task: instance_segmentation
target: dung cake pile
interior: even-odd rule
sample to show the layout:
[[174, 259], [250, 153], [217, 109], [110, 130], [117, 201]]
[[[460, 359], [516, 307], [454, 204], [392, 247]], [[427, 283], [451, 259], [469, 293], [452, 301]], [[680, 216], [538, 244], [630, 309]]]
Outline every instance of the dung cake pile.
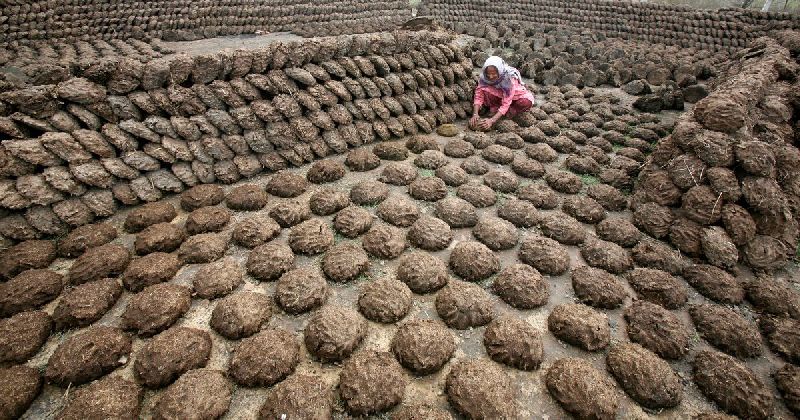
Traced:
[[397, 32], [277, 43], [260, 50], [243, 50], [195, 56], [180, 55], [144, 63], [128, 58], [117, 61], [94, 60], [70, 78], [59, 83], [11, 89], [1, 94], [7, 116], [0, 117], [0, 130], [7, 138], [0, 147], [4, 157], [1, 206], [15, 213], [3, 218], [3, 236], [22, 239], [56, 234], [114, 213], [117, 206], [158, 200], [164, 193], [176, 193], [199, 183], [231, 183], [267, 170], [276, 171], [291, 165], [298, 166], [354, 146], [432, 130], [437, 126], [465, 116], [471, 107], [469, 100], [476, 81], [471, 78], [470, 54], [447, 33]]

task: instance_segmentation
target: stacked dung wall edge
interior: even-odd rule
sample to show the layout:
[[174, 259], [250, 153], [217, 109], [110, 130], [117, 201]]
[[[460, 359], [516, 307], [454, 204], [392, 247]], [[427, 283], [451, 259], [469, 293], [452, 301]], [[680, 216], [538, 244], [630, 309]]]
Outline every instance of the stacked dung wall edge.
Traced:
[[660, 142], [638, 179], [632, 200], [634, 223], [649, 234], [670, 241], [677, 249], [690, 256], [701, 257], [724, 269], [732, 270], [740, 259], [755, 270], [772, 270], [784, 266], [794, 255], [798, 240], [798, 220], [800, 216], [800, 150], [796, 147], [797, 109], [800, 87], [796, 79], [798, 68], [789, 51], [770, 38], [762, 38], [737, 56], [729, 69], [716, 80], [709, 95], [679, 119], [671, 135]]
[[465, 117], [470, 110], [473, 88], [471, 53], [446, 32], [401, 32], [333, 37], [274, 44], [258, 50], [241, 50], [192, 57], [180, 55], [144, 64], [136, 60], [98, 61], [64, 82], [9, 91], [0, 94], [7, 116], [0, 117], [0, 135], [5, 137], [0, 148], [0, 207], [7, 213], [0, 220], [0, 234], [18, 240], [63, 232], [67, 226], [77, 226], [114, 213], [118, 205], [133, 205], [145, 201], [154, 201], [198, 183], [231, 183], [260, 173], [302, 164], [364, 144], [434, 130], [437, 125]]
[[430, 0], [424, 2], [423, 12], [456, 27], [461, 23], [491, 21], [495, 23], [510, 23], [540, 25], [564, 25], [579, 29], [588, 29], [608, 36], [643, 40], [651, 42], [718, 50], [732, 50], [745, 46], [752, 40], [769, 34], [775, 30], [800, 28], [800, 16], [783, 13], [766, 13], [743, 9], [729, 9], [707, 10], [687, 7], [623, 1], [591, 0], [579, 1], [557, 0], [499, 0], [495, 1], [455, 0]]
[[202, 0], [189, 2], [173, 0], [141, 1], [109, 0], [27, 0], [23, 1], [6, 1], [0, 9], [0, 44], [13, 42], [30, 43], [39, 40], [78, 40], [144, 38], [154, 37], [170, 40], [183, 40], [252, 33], [258, 31], [288, 31], [324, 35], [367, 32], [388, 29], [411, 15], [408, 3], [402, 0], [376, 1], [360, 0], [321, 0], [312, 2], [305, 0]]

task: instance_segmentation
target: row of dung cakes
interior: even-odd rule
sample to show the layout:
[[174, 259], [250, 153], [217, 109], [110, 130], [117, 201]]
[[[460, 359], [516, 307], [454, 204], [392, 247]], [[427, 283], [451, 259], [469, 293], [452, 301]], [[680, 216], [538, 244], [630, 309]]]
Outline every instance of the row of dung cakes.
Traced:
[[112, 215], [118, 206], [156, 200], [199, 183], [230, 183], [255, 174], [301, 164], [363, 144], [433, 130], [436, 126], [469, 115], [473, 87], [471, 50], [453, 40], [453, 35], [420, 31], [334, 37], [272, 45], [264, 49], [193, 57], [176, 56], [162, 66], [143, 66], [131, 72], [132, 63], [96, 68], [64, 82], [2, 93], [0, 98], [7, 106], [0, 120], [0, 131], [5, 139], [0, 146], [0, 205], [4, 214], [0, 221], [0, 235], [16, 240], [62, 233], [65, 229], [91, 222], [94, 218]]
[[28, 0], [24, 2], [5, 2], [0, 8], [0, 43], [51, 39], [64, 40], [120, 39], [157, 37], [174, 40], [185, 40], [246, 33], [320, 29], [324, 35], [333, 35], [389, 29], [410, 15], [408, 4], [401, 0], [380, 1], [350, 0], [229, 0], [217, 1], [205, 0], [188, 2], [175, 0], [133, 1], [84, 0], [80, 1], [60, 0]]
[[800, 107], [800, 85], [797, 81], [798, 66], [786, 48], [767, 37], [754, 41], [752, 48], [714, 81], [710, 94], [679, 119], [671, 135], [660, 142], [639, 176], [631, 202], [634, 224], [651, 236], [667, 240], [683, 253], [693, 257], [703, 257], [711, 263], [724, 269], [733, 269], [739, 260], [758, 270], [772, 270], [782, 267], [793, 258], [798, 245], [800, 212], [800, 151], [796, 145], [797, 111]]
[[512, 0], [490, 1], [456, 0], [432, 0], [425, 2], [424, 12], [451, 24], [482, 21], [530, 23], [540, 25], [563, 25], [591, 30], [609, 36], [690, 47], [732, 51], [745, 46], [752, 40], [770, 33], [775, 30], [800, 28], [800, 17], [786, 13], [764, 13], [741, 9], [705, 10], [686, 7], [619, 1], [592, 0], [579, 2], [560, 0]]

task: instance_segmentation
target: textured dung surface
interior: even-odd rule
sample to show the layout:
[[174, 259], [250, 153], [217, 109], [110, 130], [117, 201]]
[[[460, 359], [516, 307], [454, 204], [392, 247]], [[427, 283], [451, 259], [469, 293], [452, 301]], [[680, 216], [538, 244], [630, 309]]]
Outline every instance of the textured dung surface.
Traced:
[[108, 376], [78, 389], [72, 394], [63, 411], [59, 414], [59, 418], [73, 420], [103, 418], [136, 419], [139, 414], [141, 401], [143, 397], [143, 390], [139, 385], [116, 376]]
[[726, 412], [745, 418], [765, 418], [770, 416], [774, 409], [774, 397], [765, 384], [754, 373], [751, 369], [733, 357], [713, 351], [703, 351], [697, 354], [693, 363], [694, 381], [704, 394]]
[[153, 419], [165, 419], [195, 417], [200, 418], [219, 418], [228, 410], [232, 395], [232, 386], [222, 371], [207, 369], [195, 369], [182, 376], [165, 390], [154, 409]]
[[501, 317], [492, 321], [486, 328], [483, 338], [483, 342], [487, 353], [492, 360], [525, 371], [538, 369], [543, 359], [544, 354], [542, 342], [541, 333], [528, 323], [513, 317]]
[[412, 294], [410, 289], [405, 283], [389, 278], [382, 278], [373, 281], [363, 287], [358, 299], [358, 303], [359, 311], [368, 319], [375, 322], [386, 323], [394, 323], [402, 319], [409, 311], [412, 301]]
[[71, 337], [60, 344], [48, 361], [45, 377], [49, 382], [65, 388], [71, 384], [83, 384], [103, 376], [126, 362], [127, 358], [131, 351], [131, 338], [119, 329], [105, 326], [93, 326]]
[[298, 338], [292, 333], [282, 329], [266, 329], [250, 337], [241, 340], [234, 349], [230, 364], [229, 372], [235, 382], [241, 385], [250, 387], [257, 386], [270, 386], [282, 380], [295, 371], [296, 366], [299, 361], [299, 348], [300, 344]]
[[596, 351], [608, 347], [610, 340], [610, 329], [607, 316], [585, 305], [579, 304], [561, 304], [553, 309], [548, 318], [548, 328], [554, 335], [560, 339], [589, 351]]
[[150, 388], [159, 388], [170, 384], [187, 371], [205, 366], [210, 356], [212, 344], [210, 336], [207, 332], [197, 329], [182, 327], [174, 327], [156, 336], [135, 354], [134, 371], [139, 382]]
[[278, 418], [282, 415], [286, 415], [291, 418], [331, 419], [331, 390], [329, 385], [314, 376], [303, 374], [295, 374], [271, 388], [267, 395], [265, 400], [259, 411], [259, 419], [271, 419]]
[[385, 411], [395, 406], [402, 400], [408, 380], [402, 369], [391, 353], [386, 352], [364, 351], [355, 355], [344, 363], [339, 378], [339, 393], [348, 412], [354, 415], [366, 415]]
[[683, 387], [680, 379], [667, 362], [660, 358], [654, 353], [634, 343], [625, 343], [612, 346], [606, 358], [606, 363], [610, 372], [625, 391], [638, 402], [647, 408], [656, 409], [673, 407], [679, 404], [683, 396]]
[[42, 385], [42, 379], [40, 374], [36, 369], [23, 365], [18, 365], [6, 368], [0, 368], [0, 373], [4, 379], [0, 385], [0, 408], [6, 418], [16, 418], [22, 415], [28, 408], [41, 391]]
[[459, 412], [471, 418], [512, 418], [518, 415], [515, 397], [516, 390], [509, 375], [488, 361], [476, 359], [466, 359], [454, 365], [447, 377], [446, 390], [448, 401]]
[[123, 328], [135, 331], [141, 336], [148, 337], [156, 334], [168, 328], [187, 312], [191, 304], [191, 292], [189, 287], [166, 283], [149, 286], [133, 296], [130, 300], [121, 316], [121, 320]]
[[122, 293], [122, 287], [117, 279], [107, 278], [74, 287], [65, 292], [62, 296], [53, 312], [53, 319], [56, 329], [65, 329], [86, 326], [98, 320], [115, 305]]
[[0, 362], [15, 362], [19, 363], [27, 361], [33, 355], [38, 352], [49, 336], [53, 326], [53, 322], [47, 313], [40, 311], [30, 311], [17, 314], [11, 317], [0, 320]]
[[309, 321], [304, 330], [304, 339], [305, 345], [309, 352], [322, 362], [337, 362], [348, 358], [363, 340], [367, 329], [367, 323], [358, 313], [351, 309], [338, 306], [326, 306], [315, 314]]
[[554, 362], [547, 372], [545, 381], [547, 389], [554, 398], [559, 401], [563, 408], [577, 417], [583, 418], [612, 419], [616, 417], [618, 406], [618, 398], [614, 390], [614, 386], [610, 379], [583, 359], [571, 358], [563, 358]]
[[444, 325], [432, 320], [416, 320], [403, 323], [398, 329], [392, 340], [391, 348], [399, 363], [418, 375], [427, 375], [439, 371], [452, 357], [456, 347], [453, 335]]

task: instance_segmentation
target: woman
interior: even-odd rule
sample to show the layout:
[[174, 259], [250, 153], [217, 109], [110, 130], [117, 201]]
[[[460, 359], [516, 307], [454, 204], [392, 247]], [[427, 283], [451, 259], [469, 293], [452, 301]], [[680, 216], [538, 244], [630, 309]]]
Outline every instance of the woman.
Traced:
[[[506, 64], [503, 59], [497, 56], [491, 56], [486, 60], [481, 71], [474, 98], [473, 114], [469, 122], [471, 128], [476, 129], [488, 130], [502, 117], [506, 115], [513, 117], [530, 109], [535, 101], [533, 94], [527, 90], [523, 83], [522, 78], [518, 70]], [[484, 105], [489, 108], [490, 118], [480, 119], [479, 113]]]

